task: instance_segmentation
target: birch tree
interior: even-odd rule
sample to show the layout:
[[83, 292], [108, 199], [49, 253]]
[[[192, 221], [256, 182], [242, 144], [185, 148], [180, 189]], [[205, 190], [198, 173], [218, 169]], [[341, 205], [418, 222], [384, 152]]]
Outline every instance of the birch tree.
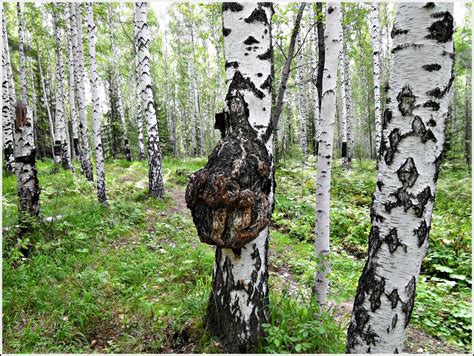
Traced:
[[374, 85], [374, 99], [375, 121], [376, 150], [376, 156], [378, 156], [380, 148], [381, 141], [382, 123], [381, 114], [380, 91], [380, 67], [379, 60], [380, 56], [379, 41], [379, 36], [378, 7], [378, 3], [373, 2], [372, 7], [372, 13], [371, 11], [372, 20], [371, 29], [373, 52], [373, 69], [374, 77], [373, 75]]
[[320, 114], [319, 97], [317, 84], [318, 64], [317, 60], [318, 56], [318, 34], [317, 21], [318, 15], [315, 9], [315, 4], [311, 4], [311, 10], [310, 19], [311, 31], [310, 36], [311, 56], [312, 78], [312, 84], [311, 99], [313, 111], [314, 123], [314, 135], [313, 139], [314, 145], [314, 155], [317, 156], [317, 143], [319, 135], [320, 118]]
[[316, 197], [317, 195], [316, 210], [315, 247], [317, 260], [319, 261], [318, 269], [315, 274], [314, 293], [321, 307], [325, 307], [328, 290], [328, 280], [327, 276], [330, 268], [327, 256], [329, 252], [329, 221], [330, 199], [332, 153], [336, 109], [336, 89], [337, 71], [342, 48], [341, 39], [340, 4], [332, 3], [327, 4], [326, 28], [324, 36], [325, 50], [326, 59], [324, 69], [323, 87], [321, 107], [321, 127], [319, 143]]
[[93, 2], [86, 3], [88, 26], [89, 50], [90, 81], [91, 87], [92, 113], [92, 120], [94, 144], [94, 149], [96, 164], [97, 188], [97, 194], [99, 202], [103, 204], [107, 204], [106, 188], [105, 183], [105, 173], [102, 140], [100, 101], [98, 84], [99, 86], [99, 79], [96, 68], [96, 41], [97, 31], [94, 21], [93, 6]]
[[138, 65], [138, 61], [137, 57], [138, 57], [137, 41], [135, 38], [134, 49], [135, 50], [134, 57], [135, 80], [136, 104], [137, 126], [138, 139], [139, 155], [139, 160], [145, 160], [144, 146], [143, 123], [143, 113], [141, 91], [140, 82], [140, 78]]
[[304, 72], [304, 63], [303, 44], [301, 32], [298, 36], [298, 47], [299, 49], [297, 65], [298, 67], [298, 77], [299, 99], [299, 121], [300, 145], [303, 155], [303, 162], [306, 162], [308, 153], [307, 144], [307, 129], [306, 94]]
[[372, 228], [369, 237], [368, 259], [360, 278], [348, 333], [347, 353], [402, 353], [404, 335], [414, 306], [416, 283], [427, 247], [436, 188], [445, 138], [444, 132], [453, 79], [453, 3], [399, 3], [392, 35], [393, 39], [392, 60], [388, 94], [389, 99], [384, 114], [382, 139], [378, 165], [378, 180], [371, 211]]
[[60, 152], [60, 162], [55, 163], [61, 163], [64, 169], [71, 169], [71, 164], [69, 152], [69, 144], [66, 131], [66, 121], [64, 111], [64, 90], [63, 75], [64, 71], [60, 30], [58, 28], [58, 20], [57, 15], [53, 11], [53, 29], [55, 45], [56, 63], [56, 76], [57, 90], [55, 110], [55, 155], [56, 158]]
[[176, 127], [173, 116], [173, 106], [171, 101], [170, 90], [170, 86], [169, 82], [170, 82], [169, 70], [168, 49], [168, 40], [167, 31], [165, 31], [165, 40], [164, 47], [165, 53], [164, 57], [165, 65], [166, 89], [165, 96], [166, 103], [167, 125], [169, 136], [169, 140], [173, 156], [177, 156], [176, 137]]
[[5, 11], [2, 7], [2, 38], [3, 42], [2, 63], [2, 122], [3, 142], [3, 146], [5, 161], [5, 168], [7, 173], [14, 173], [14, 165], [13, 139], [14, 104], [16, 99], [10, 56], [6, 23]]
[[26, 72], [26, 57], [24, 47], [24, 34], [22, 22], [22, 17], [21, 4], [19, 1], [17, 4], [18, 32], [18, 44], [20, 59], [20, 98], [23, 104], [27, 106], [28, 102], [28, 90]]
[[135, 5], [135, 37], [137, 42], [141, 95], [145, 108], [145, 113], [147, 125], [148, 141], [148, 157], [149, 179], [149, 194], [156, 197], [161, 198], [164, 193], [162, 171], [162, 159], [155, 107], [155, 103], [153, 97], [152, 85], [150, 72], [149, 61], [150, 56], [148, 47], [149, 37], [147, 22], [146, 20], [147, 6], [147, 2], [137, 2]]
[[348, 95], [349, 87], [348, 89], [349, 81], [349, 66], [345, 64], [348, 62], [347, 55], [347, 47], [345, 35], [346, 33], [345, 29], [345, 25], [343, 23], [341, 30], [342, 46], [340, 66], [341, 95], [342, 103], [341, 131], [342, 141], [341, 154], [342, 164], [345, 169], [349, 169], [348, 146], [348, 120], [349, 122], [348, 113]]
[[[214, 266], [211, 298], [208, 305], [207, 326], [221, 340], [226, 352], [250, 352], [262, 336], [262, 325], [268, 321], [268, 229], [273, 201], [272, 162], [272, 137], [266, 133], [271, 120], [271, 19], [273, 12], [272, 3], [223, 3], [223, 26], [227, 91], [227, 111], [217, 116], [216, 124], [224, 137], [215, 148], [205, 168], [191, 175], [186, 194], [186, 201], [193, 214], [193, 219], [202, 242], [217, 245]], [[228, 199], [228, 187], [240, 187], [235, 190], [235, 198]], [[222, 184], [227, 188], [216, 191], [211, 191]]]
[[72, 48], [74, 55], [74, 67], [75, 93], [77, 105], [79, 122], [79, 128], [81, 132], [81, 149], [80, 153], [81, 157], [81, 167], [86, 177], [89, 181], [93, 181], [93, 169], [90, 157], [90, 148], [88, 128], [85, 109], [85, 86], [86, 76], [84, 68], [83, 38], [82, 29], [82, 19], [81, 4], [75, 4], [71, 2], [69, 3], [70, 17], [70, 24], [72, 39]]

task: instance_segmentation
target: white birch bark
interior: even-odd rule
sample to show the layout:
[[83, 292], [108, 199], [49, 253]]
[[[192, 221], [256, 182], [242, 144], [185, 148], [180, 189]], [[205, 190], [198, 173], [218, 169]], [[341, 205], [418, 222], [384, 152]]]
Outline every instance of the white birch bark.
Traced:
[[[211, 317], [208, 323], [221, 330], [213, 331], [218, 334], [228, 352], [247, 352], [253, 348], [262, 335], [262, 324], [268, 322], [268, 243], [269, 231], [267, 226], [257, 238], [245, 245], [238, 251], [217, 247], [213, 275], [213, 290], [208, 309], [219, 315], [218, 322]], [[270, 3], [223, 3], [224, 52], [226, 63], [226, 72], [227, 92], [235, 91], [235, 84], [240, 85], [239, 91], [248, 105], [249, 116], [248, 121], [260, 138], [264, 135], [271, 121], [271, 85], [270, 26], [273, 9]], [[272, 154], [272, 137], [270, 136], [266, 143], [267, 153]], [[273, 201], [273, 187], [269, 197], [270, 205]]]
[[135, 51], [134, 59], [135, 77], [136, 101], [137, 128], [138, 138], [139, 156], [139, 160], [145, 160], [144, 146], [143, 125], [143, 113], [141, 91], [140, 80], [138, 64], [138, 50], [136, 44], [137, 40], [135, 39], [134, 49]]
[[28, 90], [26, 72], [26, 57], [24, 47], [24, 31], [23, 33], [22, 19], [21, 4], [19, 1], [17, 4], [18, 30], [18, 42], [20, 58], [20, 98], [22, 102], [26, 105], [28, 105]]
[[14, 162], [13, 141], [14, 104], [16, 100], [15, 90], [13, 80], [12, 69], [11, 65], [7, 31], [6, 26], [6, 19], [4, 10], [2, 7], [2, 38], [3, 42], [2, 63], [2, 122], [3, 144], [5, 163], [5, 168], [7, 173], [13, 173], [15, 166]]
[[298, 68], [298, 77], [299, 99], [299, 131], [300, 145], [303, 155], [303, 163], [306, 162], [308, 153], [307, 144], [307, 120], [305, 88], [304, 67], [304, 51], [302, 41], [301, 29], [298, 35], [298, 42], [297, 40], [299, 51], [297, 64]]
[[329, 285], [327, 274], [329, 273], [330, 267], [327, 257], [329, 251], [330, 223], [329, 214], [330, 206], [331, 170], [335, 119], [336, 115], [336, 89], [337, 71], [342, 48], [341, 39], [340, 4], [334, 3], [327, 3], [326, 27], [324, 37], [325, 49], [326, 57], [324, 69], [322, 101], [321, 106], [321, 128], [319, 144], [317, 175], [317, 186], [316, 193], [317, 197], [316, 212], [315, 245], [316, 255], [319, 265], [315, 277], [314, 291], [318, 302], [321, 307], [325, 307], [327, 301], [327, 297]]
[[173, 115], [173, 108], [172, 103], [170, 99], [170, 84], [169, 86], [170, 78], [169, 74], [168, 45], [168, 41], [167, 32], [165, 29], [165, 41], [164, 45], [165, 49], [165, 53], [164, 57], [165, 63], [166, 90], [165, 96], [166, 100], [167, 124], [168, 131], [169, 137], [169, 141], [173, 155], [173, 156], [177, 156], [176, 139], [176, 129], [174, 120]]
[[97, 31], [94, 21], [93, 8], [93, 3], [91, 2], [86, 3], [88, 27], [89, 49], [90, 80], [91, 88], [92, 112], [92, 120], [94, 144], [94, 149], [96, 164], [97, 186], [97, 194], [99, 202], [103, 204], [107, 204], [106, 188], [105, 181], [105, 173], [103, 152], [102, 139], [100, 103], [98, 84], [99, 86], [99, 78], [96, 69], [96, 48], [95, 50]]
[[[320, 123], [320, 113], [319, 102], [318, 89], [316, 84], [317, 82], [317, 76], [318, 42], [318, 36], [316, 19], [317, 17], [317, 13], [315, 9], [315, 4], [311, 4], [311, 23], [312, 29], [310, 34], [311, 52], [312, 82], [312, 95], [311, 100], [313, 109], [314, 123], [315, 130], [314, 131], [314, 136], [313, 140], [316, 145], [319, 139]], [[314, 152], [316, 155], [316, 146]]]
[[346, 72], [347, 51], [344, 27], [343, 25], [341, 28], [342, 47], [340, 65], [341, 96], [342, 115], [341, 120], [341, 133], [342, 143], [341, 152], [342, 165], [345, 169], [349, 169], [348, 148], [348, 109], [347, 97], [348, 89], [345, 87], [348, 83], [348, 79], [349, 73]]
[[[73, 147], [71, 148], [72, 158], [78, 157], [79, 153], [79, 132], [77, 111], [76, 107], [75, 92], [73, 58], [73, 46], [72, 31], [70, 27], [71, 26], [67, 26], [67, 36], [65, 36], [66, 57], [68, 72], [68, 86], [70, 119], [72, 124], [72, 139]], [[68, 5], [64, 7], [65, 13], [65, 19], [69, 19], [70, 17], [69, 7]]]
[[84, 68], [83, 37], [82, 30], [82, 17], [81, 4], [69, 3], [70, 17], [70, 24], [72, 39], [72, 45], [74, 56], [74, 67], [75, 93], [79, 123], [79, 127], [81, 134], [81, 148], [80, 152], [81, 158], [81, 168], [86, 177], [89, 181], [93, 181], [93, 169], [91, 159], [88, 127], [85, 109], [85, 88], [86, 74]]
[[149, 194], [156, 197], [161, 198], [163, 194], [162, 159], [157, 121], [154, 98], [153, 97], [151, 77], [149, 63], [150, 56], [148, 46], [149, 37], [146, 19], [147, 9], [148, 3], [144, 2], [135, 3], [135, 34], [137, 42], [139, 61], [139, 68], [142, 99], [145, 107], [145, 112], [147, 125], [148, 141], [148, 155], [149, 177]]
[[417, 279], [427, 247], [437, 181], [445, 138], [444, 133], [453, 78], [452, 74], [453, 62], [453, 3], [398, 3], [396, 19], [392, 33], [393, 38], [392, 61], [388, 94], [389, 99], [384, 114], [381, 148], [378, 163], [378, 180], [371, 211], [372, 228], [369, 237], [368, 259], [360, 278], [348, 335], [347, 351], [351, 353], [402, 353], [404, 335], [413, 309]]
[[374, 76], [373, 75], [374, 83], [374, 100], [375, 118], [376, 156], [378, 156], [380, 148], [381, 141], [382, 123], [381, 114], [380, 91], [380, 70], [379, 57], [380, 59], [379, 39], [378, 30], [379, 32], [378, 13], [378, 4], [373, 2], [372, 6], [372, 10], [371, 14], [372, 18], [371, 31], [372, 36]]
[[56, 139], [55, 146], [59, 145], [60, 149], [60, 161], [64, 169], [71, 169], [71, 164], [69, 152], [69, 143], [67, 139], [66, 126], [66, 122], [64, 110], [64, 90], [63, 75], [64, 71], [63, 64], [61, 38], [60, 30], [57, 28], [58, 20], [57, 16], [53, 11], [53, 29], [55, 45], [56, 63], [56, 74], [57, 90], [55, 110], [55, 137]]

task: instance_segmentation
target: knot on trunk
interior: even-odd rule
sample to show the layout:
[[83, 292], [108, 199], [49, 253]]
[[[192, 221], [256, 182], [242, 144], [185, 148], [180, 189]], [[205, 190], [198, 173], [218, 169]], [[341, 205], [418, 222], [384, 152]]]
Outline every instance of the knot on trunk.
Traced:
[[[248, 122], [248, 112], [243, 98], [237, 94], [227, 99], [230, 112], [226, 115], [231, 128], [231, 133], [224, 137], [214, 149], [205, 167], [190, 176], [186, 192], [186, 203], [191, 212], [201, 241], [213, 245], [223, 248], [240, 248], [253, 239], [269, 224], [271, 215], [271, 206], [268, 199], [271, 187], [270, 170], [270, 159], [266, 148]], [[226, 128], [220, 127], [222, 133], [228, 131]]]

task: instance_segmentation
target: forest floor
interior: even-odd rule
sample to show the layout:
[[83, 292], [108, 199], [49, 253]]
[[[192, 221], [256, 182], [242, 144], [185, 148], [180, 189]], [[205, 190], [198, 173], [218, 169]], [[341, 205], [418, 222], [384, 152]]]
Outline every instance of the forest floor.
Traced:
[[[32, 235], [20, 240], [15, 239], [16, 209], [16, 180], [14, 176], [3, 177], [3, 350], [9, 353], [84, 352], [146, 353], [175, 352], [221, 352], [220, 344], [204, 330], [203, 319], [210, 290], [214, 248], [199, 242], [190, 214], [185, 205], [184, 194], [188, 175], [205, 164], [205, 159], [166, 159], [164, 163], [165, 199], [159, 200], [147, 196], [147, 163], [143, 162], [110, 161], [106, 163], [108, 208], [97, 204], [94, 187], [81, 176], [53, 168], [49, 162], [38, 162], [43, 217], [59, 217], [51, 222], [40, 225]], [[366, 242], [370, 227], [369, 210], [376, 179], [375, 162], [356, 161], [350, 171], [343, 171], [338, 161], [334, 166], [331, 206], [332, 271], [330, 275], [330, 308], [316, 321], [313, 317], [316, 306], [310, 297], [310, 288], [316, 265], [313, 243], [315, 193], [315, 164], [312, 160], [304, 167], [297, 161], [289, 161], [279, 165], [276, 175], [277, 182], [275, 210], [272, 221], [269, 262], [270, 274], [270, 323], [265, 325], [266, 337], [256, 352], [344, 353], [345, 337], [358, 279], [364, 263]], [[411, 323], [408, 328], [404, 351], [412, 353], [468, 353], [471, 348], [471, 180], [467, 167], [445, 164], [441, 172], [428, 253], [423, 264]], [[21, 247], [30, 249], [31, 254], [24, 258], [20, 252]]]

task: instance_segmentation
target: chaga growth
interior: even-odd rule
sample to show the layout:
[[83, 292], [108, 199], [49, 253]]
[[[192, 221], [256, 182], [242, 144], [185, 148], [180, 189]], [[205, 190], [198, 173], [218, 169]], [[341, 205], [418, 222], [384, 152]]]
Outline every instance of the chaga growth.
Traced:
[[[207, 165], [202, 169], [192, 174], [186, 191], [186, 198], [187, 206], [191, 211], [199, 236], [202, 242], [224, 248], [240, 248], [253, 239], [269, 224], [271, 213], [271, 208], [268, 198], [271, 185], [270, 174], [270, 158], [264, 145], [248, 122], [248, 110], [242, 96], [235, 90], [226, 97], [230, 113], [224, 113], [227, 119], [220, 122], [230, 123], [231, 132], [220, 141], [210, 156]], [[221, 127], [223, 133], [229, 131]]]

